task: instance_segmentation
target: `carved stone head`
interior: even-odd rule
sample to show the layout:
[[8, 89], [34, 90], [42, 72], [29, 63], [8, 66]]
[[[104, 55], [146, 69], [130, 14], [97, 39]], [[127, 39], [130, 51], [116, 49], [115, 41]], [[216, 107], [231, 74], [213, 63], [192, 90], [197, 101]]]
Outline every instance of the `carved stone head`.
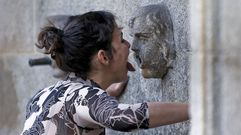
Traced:
[[136, 61], [138, 65], [141, 69], [142, 74], [144, 78], [162, 78], [168, 73], [168, 69], [172, 67], [172, 62], [175, 57], [175, 47], [173, 31], [173, 25], [170, 13], [169, 12], [168, 7], [162, 4], [163, 5], [151, 5], [143, 7], [139, 9], [134, 13], [133, 18], [130, 19], [129, 28], [130, 26], [131, 36], [133, 36], [133, 42], [131, 48], [134, 52], [135, 61]]

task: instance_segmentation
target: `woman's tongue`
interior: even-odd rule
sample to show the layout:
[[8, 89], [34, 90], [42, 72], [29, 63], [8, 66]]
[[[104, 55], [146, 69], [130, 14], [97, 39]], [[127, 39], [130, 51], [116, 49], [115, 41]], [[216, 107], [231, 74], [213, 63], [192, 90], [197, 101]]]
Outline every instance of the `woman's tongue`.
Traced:
[[133, 71], [131, 72], [135, 71], [135, 69], [131, 63], [129, 62], [127, 62], [127, 67], [128, 71]]

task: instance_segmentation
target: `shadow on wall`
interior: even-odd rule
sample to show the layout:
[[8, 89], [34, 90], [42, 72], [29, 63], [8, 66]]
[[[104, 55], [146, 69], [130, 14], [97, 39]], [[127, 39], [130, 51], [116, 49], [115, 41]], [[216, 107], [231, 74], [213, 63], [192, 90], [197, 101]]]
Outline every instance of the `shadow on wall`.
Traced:
[[1, 105], [0, 118], [0, 127], [6, 127], [6, 129], [15, 129], [16, 127], [18, 118], [17, 118], [19, 113], [18, 106], [18, 99], [16, 93], [16, 92], [13, 87], [14, 87], [14, 82], [12, 77], [13, 77], [11, 73], [12, 72], [5, 68], [4, 67], [4, 63], [1, 58], [0, 61], [0, 87], [1, 85], [0, 92], [0, 101]]

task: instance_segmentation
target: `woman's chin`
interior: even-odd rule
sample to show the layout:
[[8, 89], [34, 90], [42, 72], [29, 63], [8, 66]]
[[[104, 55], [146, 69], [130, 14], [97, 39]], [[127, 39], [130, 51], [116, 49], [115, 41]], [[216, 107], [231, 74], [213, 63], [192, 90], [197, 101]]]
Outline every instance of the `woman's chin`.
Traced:
[[122, 77], [119, 81], [120, 82], [126, 81], [128, 78], [127, 73], [126, 75]]

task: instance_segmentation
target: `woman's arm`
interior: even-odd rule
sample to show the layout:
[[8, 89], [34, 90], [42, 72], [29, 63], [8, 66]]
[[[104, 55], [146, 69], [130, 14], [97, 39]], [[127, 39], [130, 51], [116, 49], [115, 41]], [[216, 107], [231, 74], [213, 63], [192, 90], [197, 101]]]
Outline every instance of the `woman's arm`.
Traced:
[[[120, 104], [114, 97], [110, 96], [105, 92], [98, 88], [92, 87], [85, 87], [80, 91], [76, 91], [76, 96], [72, 96], [73, 100], [71, 99], [70, 106], [74, 107], [74, 111], [69, 113], [75, 116], [73, 119], [76, 123], [80, 123], [80, 125], [82, 120], [87, 121], [87, 125], [83, 125], [82, 122], [83, 127], [88, 126], [88, 122], [90, 123], [94, 123], [116, 130], [121, 131], [125, 131], [125, 132], [140, 128], [143, 129], [151, 128], [169, 124], [171, 124], [183, 121], [188, 120], [188, 105], [181, 103], [171, 103], [151, 102], [147, 103], [147, 102], [135, 104]], [[68, 101], [66, 105], [68, 106]]]
[[[186, 103], [172, 103], [154, 102], [150, 102], [148, 103], [149, 117], [149, 127], [151, 128], [160, 126], [165, 125], [172, 124], [188, 120], [189, 119], [188, 104]], [[123, 82], [113, 84], [109, 87], [108, 87], [106, 91], [110, 96], [117, 97], [121, 95], [125, 88], [127, 84], [128, 80]]]
[[149, 127], [151, 128], [160, 126], [165, 125], [171, 124], [188, 120], [189, 119], [188, 104], [184, 103], [168, 103], [154, 102], [150, 102], [148, 103], [149, 115]]

